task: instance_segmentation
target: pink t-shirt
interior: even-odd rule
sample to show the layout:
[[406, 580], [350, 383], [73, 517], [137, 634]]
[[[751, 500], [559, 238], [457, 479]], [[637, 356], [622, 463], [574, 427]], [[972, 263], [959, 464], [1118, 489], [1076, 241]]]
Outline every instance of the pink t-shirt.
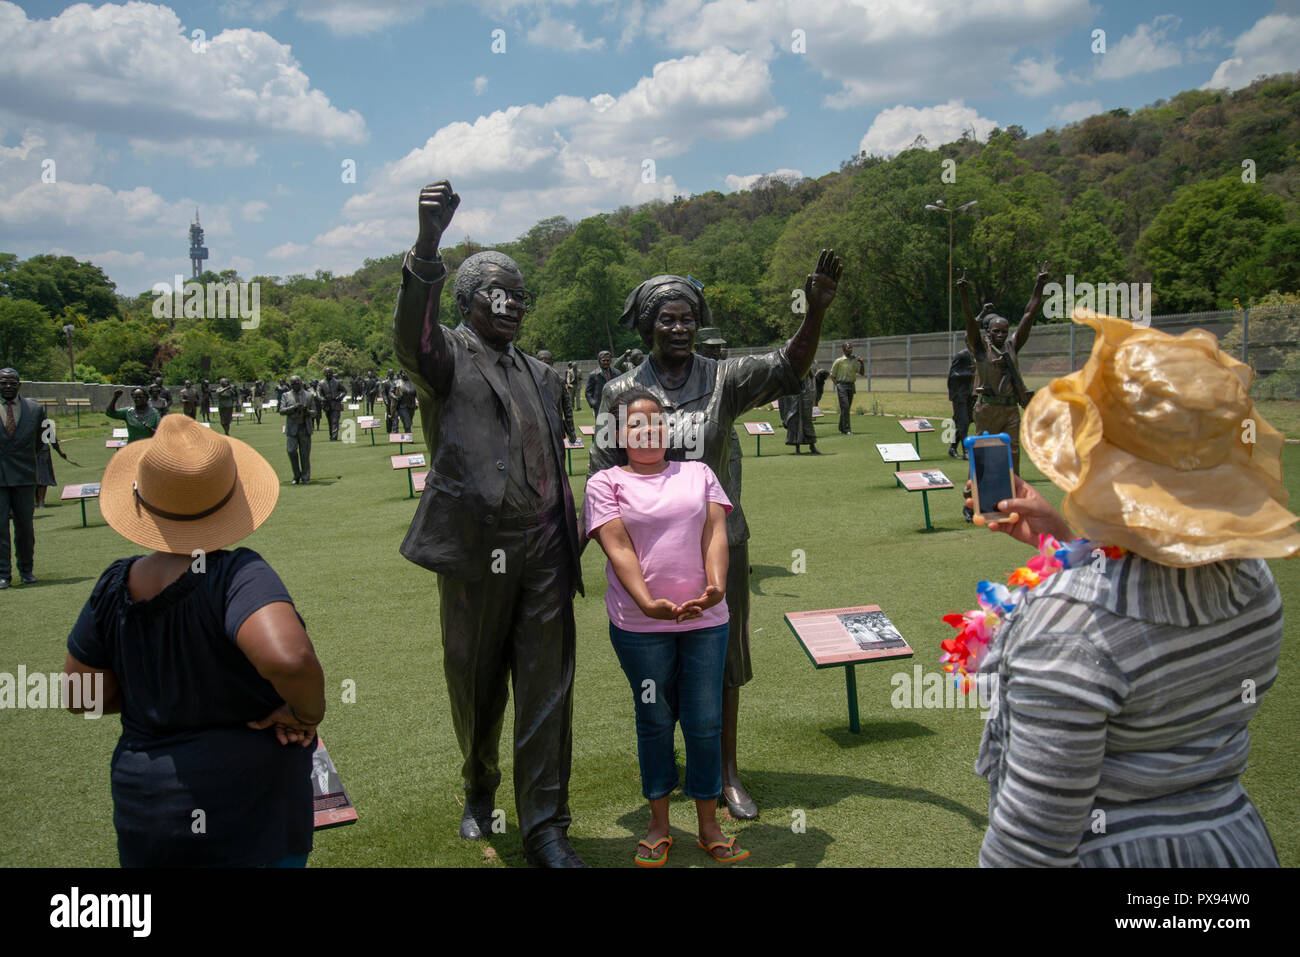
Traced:
[[[666, 598], [677, 604], [701, 596], [708, 585], [702, 549], [702, 537], [710, 502], [718, 502], [728, 513], [733, 508], [711, 468], [701, 461], [671, 461], [663, 472], [645, 476], [616, 466], [598, 472], [587, 481], [583, 508], [589, 537], [602, 526], [615, 519], [622, 519], [642, 570], [651, 598]], [[728, 623], [729, 617], [725, 599], [695, 618], [682, 622], [646, 618], [619, 580], [611, 562], [607, 562], [606, 610], [613, 625], [632, 632], [671, 632], [697, 630]]]

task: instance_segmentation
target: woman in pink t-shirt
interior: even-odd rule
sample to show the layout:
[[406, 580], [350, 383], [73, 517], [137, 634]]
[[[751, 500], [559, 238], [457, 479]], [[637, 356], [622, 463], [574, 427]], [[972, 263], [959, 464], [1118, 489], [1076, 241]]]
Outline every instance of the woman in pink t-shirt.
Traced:
[[729, 554], [724, 516], [733, 508], [711, 469], [701, 461], [666, 461], [667, 437], [662, 406], [650, 392], [634, 388], [622, 394], [610, 412], [618, 418], [620, 447], [627, 451], [628, 465], [607, 468], [588, 479], [584, 504], [585, 526], [608, 556], [606, 601], [612, 643], [633, 691], [643, 794], [650, 803], [651, 818], [648, 837], [638, 843], [637, 864], [648, 867], [662, 866], [673, 841], [669, 834], [669, 800], [679, 781], [673, 747], [675, 725], [680, 722], [686, 746], [685, 794], [696, 801], [699, 845], [720, 862], [745, 859], [750, 853], [724, 838], [715, 816], [721, 789], [721, 733], [723, 672], [729, 632], [725, 590]]

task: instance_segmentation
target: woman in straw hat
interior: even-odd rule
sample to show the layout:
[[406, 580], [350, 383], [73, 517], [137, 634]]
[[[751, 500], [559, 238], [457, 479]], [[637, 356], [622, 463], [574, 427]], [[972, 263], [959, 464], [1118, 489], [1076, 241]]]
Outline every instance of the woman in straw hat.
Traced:
[[279, 577], [255, 551], [227, 548], [249, 535], [271, 514], [280, 488], [273, 468], [247, 444], [213, 432], [185, 416], [164, 416], [154, 437], [127, 445], [109, 463], [101, 482], [100, 508], [107, 522], [123, 536], [153, 552], [116, 561], [101, 576], [69, 636], [65, 673], [103, 682], [98, 694], [81, 709], [122, 713], [122, 733], [113, 756], [111, 780], [121, 865], [304, 866], [312, 845], [311, 745], [325, 710], [323, 673], [303, 623]]
[[[1009, 581], [1025, 587], [1018, 596], [983, 584], [1005, 608], [979, 671], [996, 677], [996, 699], [975, 767], [990, 783], [989, 824], [979, 857], [983, 866], [1278, 866], [1267, 829], [1239, 781], [1249, 756], [1248, 724], [1277, 675], [1282, 629], [1281, 596], [1265, 559], [1296, 555], [1300, 542], [1281, 479], [1282, 436], [1262, 419], [1248, 393], [1253, 371], [1221, 351], [1213, 335], [1197, 329], [1177, 337], [1107, 316], [1075, 315], [1097, 331], [1086, 367], [1041, 389], [1026, 409], [1021, 441], [1037, 467], [1067, 493], [1060, 514], [1019, 478], [1015, 498], [998, 504], [1008, 520], [989, 524], [1042, 551]], [[1088, 541], [1058, 547], [1078, 534]], [[1042, 548], [1040, 534], [1059, 539]]]

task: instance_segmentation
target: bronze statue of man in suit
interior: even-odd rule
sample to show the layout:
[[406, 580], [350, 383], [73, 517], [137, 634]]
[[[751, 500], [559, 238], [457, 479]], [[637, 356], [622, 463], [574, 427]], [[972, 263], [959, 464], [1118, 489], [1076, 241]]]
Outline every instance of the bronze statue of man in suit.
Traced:
[[567, 841], [575, 639], [573, 594], [582, 588], [575, 508], [564, 468], [562, 381], [554, 371], [512, 345], [530, 300], [516, 263], [498, 251], [479, 252], [459, 267], [453, 293], [463, 321], [453, 330], [438, 322], [440, 293], [448, 272], [439, 255], [439, 241], [460, 201], [446, 181], [426, 186], [419, 195], [419, 239], [405, 258], [394, 323], [396, 357], [416, 388], [431, 467], [417, 511], [400, 550], [406, 558], [437, 573], [445, 671], [457, 739], [464, 758], [462, 770], [466, 799], [459, 833], [466, 839], [478, 839], [489, 829], [499, 780], [498, 747], [509, 689], [514, 688], [514, 777], [516, 804], [525, 852], [532, 864], [549, 867], [585, 866]]

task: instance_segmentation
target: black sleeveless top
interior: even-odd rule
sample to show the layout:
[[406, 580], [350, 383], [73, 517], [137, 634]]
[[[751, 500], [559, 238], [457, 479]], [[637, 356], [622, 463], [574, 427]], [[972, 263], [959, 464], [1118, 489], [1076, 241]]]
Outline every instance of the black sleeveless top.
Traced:
[[245, 723], [267, 717], [283, 701], [237, 646], [235, 637], [246, 618], [269, 603], [292, 600], [280, 579], [256, 552], [242, 548], [208, 553], [203, 573], [190, 570], [150, 600], [132, 602], [126, 582], [131, 564], [141, 556], [116, 561], [102, 574], [68, 639], [68, 651], [86, 666], [114, 672], [122, 688], [122, 733], [112, 759], [112, 788], [120, 861], [123, 866], [251, 866], [311, 852], [312, 842], [311, 748], [279, 744], [272, 730], [252, 731]]

